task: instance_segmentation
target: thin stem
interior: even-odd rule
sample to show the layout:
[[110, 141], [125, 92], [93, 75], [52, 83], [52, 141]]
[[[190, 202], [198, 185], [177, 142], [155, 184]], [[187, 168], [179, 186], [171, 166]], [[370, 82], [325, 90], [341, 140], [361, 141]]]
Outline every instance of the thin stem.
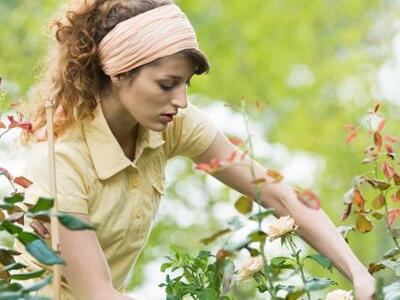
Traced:
[[[299, 253], [296, 251], [294, 243], [291, 236], [288, 237], [289, 245], [299, 267], [299, 269], [304, 286], [305, 284], [306, 286], [306, 278], [303, 269], [303, 265], [300, 260]], [[310, 293], [311, 292], [307, 291], [307, 298], [310, 300], [311, 300]]]
[[[242, 101], [242, 110], [241, 110], [244, 121], [246, 127], [246, 131], [248, 136], [249, 149], [250, 161], [250, 167], [251, 175], [254, 182], [256, 179], [256, 175], [254, 169], [254, 160], [253, 162], [254, 154], [254, 150], [250, 131], [247, 117], [245, 105], [244, 101]], [[264, 251], [265, 243], [264, 239], [260, 244], [260, 252], [262, 256], [264, 263], [264, 271], [270, 286], [268, 289], [268, 291], [273, 299], [276, 297], [276, 290], [272, 279], [269, 273], [269, 264], [266, 256]], [[261, 191], [258, 185], [255, 185], [256, 191], [256, 197], [255, 201], [260, 205], [261, 201]], [[258, 218], [258, 225], [260, 232], [261, 230], [262, 218]], [[261, 208], [259, 205], [258, 210], [261, 214]]]

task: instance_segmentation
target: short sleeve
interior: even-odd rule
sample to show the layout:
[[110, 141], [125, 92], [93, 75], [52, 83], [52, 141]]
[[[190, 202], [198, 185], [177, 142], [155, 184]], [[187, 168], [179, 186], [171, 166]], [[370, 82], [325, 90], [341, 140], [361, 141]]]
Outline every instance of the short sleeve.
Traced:
[[216, 136], [218, 131], [218, 128], [211, 119], [204, 114], [201, 110], [192, 104], [190, 102], [187, 108], [178, 114], [173, 121], [171, 126], [167, 129], [165, 138], [166, 142], [166, 152], [168, 159], [178, 155], [193, 158], [200, 156], [203, 153], [210, 147]]
[[[88, 194], [86, 186], [84, 183], [84, 174], [81, 173], [82, 167], [78, 165], [73, 156], [74, 152], [65, 144], [56, 144], [55, 149], [56, 178], [57, 192], [57, 207], [59, 211], [74, 213], [88, 213]], [[49, 178], [49, 170], [48, 147], [47, 143], [43, 142], [33, 145], [28, 151], [28, 153], [24, 168], [24, 176], [34, 183], [25, 189], [25, 198], [24, 203], [35, 205], [39, 197], [50, 197]]]

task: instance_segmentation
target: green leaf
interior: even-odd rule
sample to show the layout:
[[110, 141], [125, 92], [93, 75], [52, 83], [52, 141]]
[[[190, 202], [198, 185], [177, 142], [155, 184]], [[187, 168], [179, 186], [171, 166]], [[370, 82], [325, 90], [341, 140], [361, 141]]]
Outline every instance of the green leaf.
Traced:
[[14, 205], [7, 203], [2, 202], [1, 204], [0, 202], [0, 209], [9, 209], [14, 207]]
[[27, 266], [23, 264], [18, 262], [16, 262], [11, 264], [10, 264], [6, 266], [3, 270], [6, 271], [15, 270], [19, 269], [24, 268]]
[[4, 200], [5, 203], [12, 204], [19, 202], [22, 202], [24, 199], [24, 195], [20, 193], [16, 193], [14, 194], [10, 197], [5, 197]]
[[256, 213], [250, 216], [249, 219], [254, 221], [258, 221], [262, 220], [267, 217], [273, 214], [274, 210], [273, 208], [270, 208], [266, 210], [258, 213]]
[[218, 295], [216, 291], [214, 289], [208, 288], [203, 290], [198, 294], [198, 296], [199, 300], [205, 300], [218, 299]]
[[35, 205], [29, 209], [29, 212], [33, 213], [37, 212], [51, 209], [53, 207], [54, 201], [52, 198], [46, 198], [40, 197]]
[[65, 264], [64, 260], [51, 249], [49, 247], [44, 241], [39, 238], [25, 245], [27, 251], [39, 261], [47, 265], [61, 264]]
[[23, 231], [23, 228], [20, 226], [14, 224], [7, 220], [4, 220], [1, 224], [3, 228], [11, 234], [17, 234]]
[[51, 283], [52, 281], [52, 276], [49, 276], [45, 278], [30, 286], [23, 289], [23, 292], [26, 293], [35, 291], [39, 290], [43, 287]]
[[201, 239], [200, 242], [205, 245], [207, 245], [214, 241], [219, 237], [224, 235], [232, 231], [228, 227], [217, 232], [206, 238]]
[[318, 263], [325, 268], [330, 269], [328, 270], [332, 271], [332, 263], [329, 259], [324, 256], [319, 254], [314, 254], [316, 255], [310, 255], [306, 256], [306, 258], [310, 258]]
[[236, 201], [235, 206], [236, 210], [241, 213], [243, 214], [247, 214], [251, 212], [252, 210], [253, 202], [250, 198], [243, 196], [242, 196]]
[[266, 240], [267, 234], [265, 232], [261, 231], [256, 231], [249, 234], [249, 239], [253, 242], [262, 242]]
[[86, 229], [91, 230], [95, 230], [95, 227], [69, 214], [65, 213], [57, 212], [57, 216], [61, 224], [62, 224], [67, 228], [71, 230], [84, 230]]
[[25, 273], [15, 274], [11, 274], [11, 279], [20, 280], [27, 280], [33, 278], [35, 278], [39, 277], [45, 273], [45, 270], [37, 270], [39, 271], [34, 271]]
[[26, 245], [31, 242], [32, 242], [37, 239], [39, 239], [39, 237], [35, 234], [30, 232], [26, 232], [25, 231], [18, 233], [17, 238], [19, 241], [25, 245]]
[[328, 278], [312, 278], [308, 280], [307, 281], [304, 287], [305, 292], [306, 291], [313, 291], [317, 290], [324, 289], [334, 284], [338, 284], [336, 282]]

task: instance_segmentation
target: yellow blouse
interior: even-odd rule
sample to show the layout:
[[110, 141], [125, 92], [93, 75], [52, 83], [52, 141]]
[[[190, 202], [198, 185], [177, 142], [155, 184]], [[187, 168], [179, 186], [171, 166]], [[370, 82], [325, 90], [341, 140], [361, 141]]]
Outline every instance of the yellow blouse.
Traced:
[[[164, 171], [167, 160], [178, 155], [194, 158], [200, 155], [210, 146], [216, 135], [218, 130], [214, 123], [197, 108], [189, 103], [188, 107], [179, 113], [164, 132], [157, 132], [139, 126], [135, 157], [134, 162], [127, 158], [111, 131], [105, 119], [100, 104], [95, 108], [93, 120], [75, 124], [64, 136], [57, 140], [55, 147], [56, 155], [56, 174], [59, 212], [88, 213], [96, 229], [96, 235], [110, 267], [114, 287], [122, 292], [124, 280], [130, 269], [134, 264], [144, 246], [159, 206], [160, 198], [164, 193], [165, 172]], [[41, 142], [33, 145], [29, 151], [29, 162], [24, 175], [34, 183], [25, 192], [25, 203], [35, 204], [39, 196], [49, 196], [47, 142]], [[31, 269], [36, 269], [39, 263], [16, 242], [16, 248], [24, 254], [19, 259], [29, 265]], [[63, 299], [74, 299], [66, 283], [63, 287]], [[39, 295], [51, 296], [51, 286], [47, 286]]]

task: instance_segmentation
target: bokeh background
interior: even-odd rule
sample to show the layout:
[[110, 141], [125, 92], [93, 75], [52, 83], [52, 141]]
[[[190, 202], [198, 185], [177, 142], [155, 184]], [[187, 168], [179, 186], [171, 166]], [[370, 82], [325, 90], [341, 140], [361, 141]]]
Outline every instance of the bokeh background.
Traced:
[[[351, 179], [371, 168], [361, 163], [368, 136], [359, 136], [351, 145], [345, 142], [347, 133], [343, 125], [349, 123], [359, 124], [368, 109], [379, 101], [387, 119], [386, 132], [399, 136], [400, 124], [400, 1], [392, 0], [248, 0], [178, 0], [177, 2], [187, 14], [197, 32], [201, 46], [208, 56], [212, 67], [210, 74], [195, 78], [189, 91], [192, 102], [203, 108], [226, 133], [246, 138], [246, 131], [241, 115], [226, 107], [224, 103], [239, 105], [241, 100], [245, 102], [251, 117], [251, 126], [257, 159], [267, 167], [280, 170], [288, 183], [311, 188], [321, 196], [323, 208], [338, 226], [353, 225], [354, 218], [341, 222], [344, 194], [351, 186]], [[228, 219], [236, 215], [233, 204], [239, 194], [222, 185], [211, 177], [194, 170], [192, 163], [183, 157], [170, 162], [167, 169], [167, 192], [161, 205], [158, 218], [148, 242], [128, 282], [128, 288], [145, 299], [164, 299], [163, 291], [156, 286], [165, 279], [159, 268], [172, 243], [185, 247], [193, 253], [205, 248], [214, 251], [223, 244], [223, 238], [206, 247], [198, 241], [221, 228]], [[6, 102], [2, 104], [2, 119], [6, 117], [8, 104], [16, 100], [28, 101], [33, 93], [48, 45], [47, 24], [62, 0], [0, 0], [0, 75], [3, 79], [2, 87], [7, 91]], [[373, 232], [367, 234], [351, 233], [349, 237], [350, 246], [365, 264], [375, 261], [391, 247], [391, 241], [381, 225], [377, 224]], [[21, 158], [23, 154], [14, 143], [16, 131], [0, 139], [0, 166], [8, 168], [16, 176], [23, 166]], [[350, 289], [351, 285], [337, 272], [328, 275], [320, 268], [309, 265], [308, 271], [314, 275], [330, 276], [339, 282], [341, 288]], [[254, 288], [251, 284], [235, 291], [236, 299], [257, 299]], [[395, 279], [390, 271], [380, 272], [387, 283]], [[7, 194], [7, 187], [0, 177], [0, 194]], [[3, 234], [1, 243], [8, 245], [13, 241]], [[255, 108], [257, 101], [262, 105], [258, 113]]]

